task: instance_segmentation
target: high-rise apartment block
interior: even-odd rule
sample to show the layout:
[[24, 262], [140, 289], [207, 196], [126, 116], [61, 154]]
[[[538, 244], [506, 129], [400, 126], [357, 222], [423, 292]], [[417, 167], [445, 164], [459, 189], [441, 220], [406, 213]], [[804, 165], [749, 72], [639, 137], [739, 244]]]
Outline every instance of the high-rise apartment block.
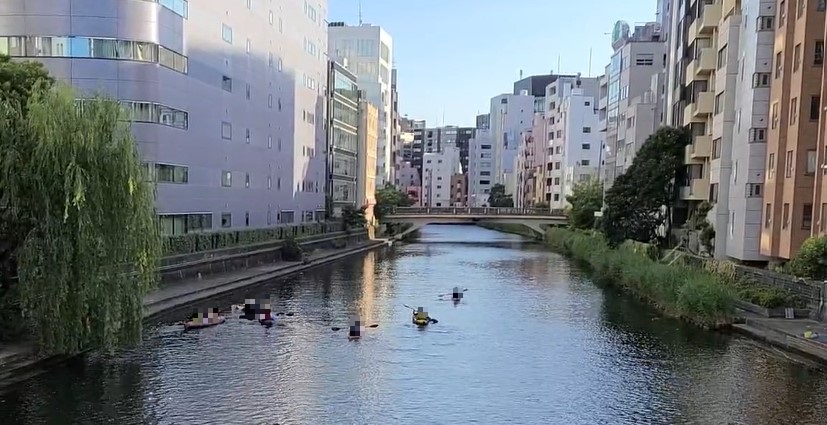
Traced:
[[328, 95], [329, 104], [328, 111], [328, 145], [326, 150], [328, 158], [327, 172], [328, 180], [326, 187], [333, 216], [340, 216], [343, 208], [347, 207], [356, 208], [359, 202], [357, 190], [357, 176], [361, 175], [358, 171], [359, 136], [358, 131], [363, 122], [360, 118], [360, 94], [358, 89], [356, 76], [344, 66], [331, 60], [327, 85], [330, 91]]
[[383, 186], [388, 182], [393, 183], [394, 163], [393, 149], [394, 117], [393, 119], [394, 99], [392, 81], [393, 45], [391, 36], [381, 27], [367, 24], [356, 26], [348, 26], [341, 22], [329, 23], [329, 34], [328, 53], [331, 60], [338, 61], [347, 59], [350, 69], [357, 75], [359, 88], [363, 91], [365, 99], [377, 106], [379, 113], [379, 136], [377, 156], [377, 186]]
[[327, 73], [327, 1], [266, 3], [247, 1], [145, 1], [117, 0], [90, 2], [57, 0], [5, 2], [0, 10], [0, 54], [43, 62], [55, 78], [74, 85], [85, 97], [101, 91], [120, 100], [133, 116], [133, 132], [140, 151], [157, 181], [157, 209], [164, 233], [173, 234], [236, 228], [251, 228], [321, 219], [325, 216], [325, 84]]

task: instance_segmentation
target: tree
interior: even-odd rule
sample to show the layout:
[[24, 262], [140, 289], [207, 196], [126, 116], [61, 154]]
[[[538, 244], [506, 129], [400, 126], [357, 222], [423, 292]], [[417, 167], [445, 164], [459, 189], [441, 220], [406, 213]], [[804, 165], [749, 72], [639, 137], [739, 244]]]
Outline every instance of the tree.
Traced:
[[342, 211], [342, 219], [345, 229], [348, 230], [352, 228], [363, 229], [367, 223], [366, 216], [365, 218], [366, 207], [362, 207], [358, 209], [352, 206], [345, 206]]
[[399, 190], [389, 183], [381, 189], [376, 191], [375, 197], [376, 199], [376, 203], [374, 207], [374, 215], [379, 222], [386, 216], [392, 212], [395, 207], [410, 207], [414, 202], [405, 192]]
[[601, 210], [603, 203], [603, 185], [596, 179], [592, 179], [575, 185], [573, 189], [573, 194], [566, 197], [566, 199], [571, 205], [568, 215], [569, 225], [574, 228], [579, 229], [589, 229], [594, 227], [595, 219], [594, 213]]
[[38, 67], [29, 63], [11, 63], [5, 60], [0, 63], [0, 198], [5, 220], [14, 224], [4, 227], [0, 240], [10, 236], [10, 260], [5, 262], [19, 279], [6, 279], [7, 294], [19, 294], [20, 311], [14, 316], [33, 333], [42, 352], [53, 354], [70, 354], [97, 347], [111, 349], [140, 339], [144, 296], [157, 282], [161, 242], [154, 210], [154, 188], [147, 180], [132, 138], [129, 124], [118, 102], [98, 97], [78, 107], [75, 92], [66, 86], [51, 87], [51, 79], [36, 77]]
[[658, 229], [664, 226], [669, 230], [670, 225], [668, 221], [677, 196], [677, 188], [675, 183], [683, 166], [683, 156], [685, 147], [691, 140], [690, 132], [681, 128], [663, 127], [649, 137], [635, 156], [632, 164], [622, 175], [617, 178], [606, 194], [606, 209], [602, 222], [604, 232], [612, 246], [629, 239], [647, 243], [660, 240]]
[[489, 207], [513, 207], [514, 205], [512, 195], [507, 195], [505, 190], [505, 186], [501, 184], [496, 184], [491, 187], [489, 194], [488, 201]]

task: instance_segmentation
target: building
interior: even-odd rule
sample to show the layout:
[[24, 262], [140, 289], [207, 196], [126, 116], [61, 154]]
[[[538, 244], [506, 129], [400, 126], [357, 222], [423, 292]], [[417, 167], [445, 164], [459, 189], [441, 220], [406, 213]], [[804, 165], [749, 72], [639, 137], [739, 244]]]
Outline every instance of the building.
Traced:
[[451, 178], [451, 194], [452, 198], [451, 201], [453, 207], [463, 207], [467, 206], [468, 197], [467, 186], [467, 174], [458, 173], [453, 175]]
[[495, 161], [493, 155], [494, 151], [492, 134], [490, 130], [485, 128], [476, 128], [474, 137], [469, 142], [469, 168], [467, 173], [468, 185], [468, 206], [475, 207], [488, 206], [488, 196], [493, 185], [494, 185]]
[[475, 128], [478, 129], [489, 129], [490, 127], [490, 114], [488, 113], [486, 114], [477, 115]]
[[628, 24], [619, 20], [614, 27], [612, 45], [615, 51], [605, 70], [606, 80], [606, 110], [605, 139], [606, 147], [603, 157], [601, 170], [605, 191], [611, 187], [616, 177], [624, 173], [631, 164], [637, 152], [646, 140], [660, 125], [663, 105], [660, 101], [664, 75], [663, 71], [666, 63], [666, 44], [660, 39], [660, 24], [652, 22], [636, 26], [631, 34]]
[[545, 164], [546, 196], [551, 209], [563, 209], [568, 204], [566, 198], [571, 195], [575, 184], [597, 177], [601, 159], [602, 133], [598, 132], [599, 118], [598, 112], [599, 78], [561, 77], [548, 86], [546, 90], [546, 108], [545, 117], [548, 140]]
[[340, 61], [344, 58], [348, 59], [349, 66], [358, 77], [358, 85], [365, 95], [365, 99], [379, 108], [380, 128], [377, 157], [377, 185], [381, 187], [388, 182], [393, 182], [394, 163], [393, 154], [393, 131], [394, 133], [392, 82], [393, 44], [391, 36], [381, 27], [368, 24], [349, 26], [341, 22], [329, 23], [329, 34], [328, 53], [331, 60]]
[[358, 157], [357, 199], [359, 207], [365, 207], [365, 218], [369, 224], [374, 224], [374, 207], [376, 203], [376, 169], [373, 164], [376, 164], [378, 139], [380, 133], [378, 108], [365, 100], [359, 100]]
[[419, 170], [413, 167], [411, 163], [406, 161], [402, 163], [402, 165], [396, 176], [397, 180], [397, 187], [402, 191], [409, 194], [410, 197], [415, 201], [415, 205], [420, 206], [422, 205], [422, 200], [419, 195], [421, 192], [422, 178]]
[[388, 182], [396, 184], [396, 174], [402, 165], [403, 159], [402, 154], [401, 125], [398, 107], [397, 69], [391, 69], [391, 111], [390, 115], [392, 123], [391, 126], [391, 153], [393, 168], [391, 177]]
[[5, 2], [0, 13], [0, 51], [15, 58], [40, 60], [55, 78], [74, 85], [84, 96], [101, 91], [120, 100], [133, 116], [133, 132], [139, 151], [158, 181], [156, 206], [164, 234], [179, 234], [225, 229], [256, 228], [323, 219], [325, 212], [325, 95], [327, 36], [327, 1], [265, 5], [260, 2], [175, 1], [171, 2], [115, 0], [95, 3], [56, 0], [49, 2]]
[[821, 194], [815, 190], [815, 174], [821, 174], [818, 158], [820, 148], [818, 120], [821, 116], [821, 90], [824, 56], [825, 2], [779, 1], [774, 19], [775, 31], [769, 102], [770, 106], [766, 148], [767, 157], [763, 196], [764, 207], [760, 246], [760, 254], [777, 259], [792, 259], [805, 239], [813, 233], [813, 202], [821, 202]]
[[358, 195], [357, 185], [362, 187], [364, 182], [358, 182], [358, 177], [364, 178], [364, 173], [360, 170], [358, 154], [365, 155], [361, 149], [361, 138], [357, 131], [370, 129], [370, 125], [364, 126], [365, 119], [360, 119], [360, 94], [358, 89], [356, 76], [343, 65], [331, 60], [327, 85], [329, 90], [328, 101], [328, 145], [326, 150], [328, 159], [327, 176], [328, 176], [327, 191], [333, 216], [337, 217], [341, 216], [342, 209], [347, 207], [356, 208], [362, 200]]
[[442, 127], [418, 129], [414, 131], [421, 133], [422, 149], [423, 153], [428, 153], [441, 151], [445, 147], [456, 147], [460, 149], [460, 158], [463, 169], [467, 171], [469, 156], [469, 141], [473, 137], [474, 129], [469, 127], [444, 126]]
[[532, 128], [534, 111], [534, 97], [524, 90], [519, 94], [502, 94], [491, 99], [490, 110], [490, 132], [494, 149], [489, 155], [486, 151], [481, 153], [483, 159], [492, 159], [494, 166], [493, 179], [495, 183], [505, 185], [506, 193], [513, 195], [516, 191], [516, 176], [514, 170], [515, 161], [522, 136], [522, 133]]
[[423, 160], [423, 174], [422, 197], [423, 206], [430, 207], [445, 207], [452, 206], [452, 178], [457, 174], [462, 174], [460, 163], [460, 150], [456, 147], [446, 147], [438, 152], [425, 153]]

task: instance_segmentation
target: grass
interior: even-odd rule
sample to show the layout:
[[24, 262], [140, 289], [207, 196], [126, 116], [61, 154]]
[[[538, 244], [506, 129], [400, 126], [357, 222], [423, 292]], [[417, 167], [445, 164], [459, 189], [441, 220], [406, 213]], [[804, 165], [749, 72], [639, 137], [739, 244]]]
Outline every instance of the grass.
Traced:
[[482, 222], [476, 224], [481, 227], [506, 233], [514, 234], [518, 235], [532, 238], [536, 238], [537, 236], [533, 231], [524, 225], [520, 224], [506, 223], [498, 223]]
[[647, 249], [641, 249], [641, 244], [625, 244], [615, 249], [610, 248], [600, 233], [589, 233], [560, 228], [552, 228], [546, 233], [545, 242], [551, 249], [570, 257], [591, 271], [593, 278], [601, 282], [619, 286], [649, 302], [668, 315], [680, 318], [710, 329], [725, 327], [732, 323], [734, 310], [733, 303], [736, 291], [733, 287], [721, 284], [715, 276], [705, 271], [682, 265], [668, 265], [654, 261]]

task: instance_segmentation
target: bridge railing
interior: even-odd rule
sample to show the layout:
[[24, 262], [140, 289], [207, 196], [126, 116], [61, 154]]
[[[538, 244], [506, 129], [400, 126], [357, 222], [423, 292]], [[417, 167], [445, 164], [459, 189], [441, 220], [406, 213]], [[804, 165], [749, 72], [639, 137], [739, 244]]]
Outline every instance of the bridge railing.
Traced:
[[518, 208], [496, 207], [395, 207], [390, 215], [488, 215], [492, 216], [511, 215], [544, 216], [560, 217], [565, 216], [564, 210], [552, 210], [540, 208]]

